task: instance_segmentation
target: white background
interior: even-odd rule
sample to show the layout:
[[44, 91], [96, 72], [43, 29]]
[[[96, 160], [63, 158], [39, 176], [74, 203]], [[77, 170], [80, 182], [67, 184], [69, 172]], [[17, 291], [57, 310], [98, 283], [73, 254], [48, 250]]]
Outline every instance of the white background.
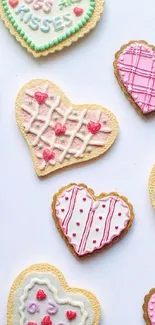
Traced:
[[[6, 308], [9, 289], [16, 276], [25, 268], [32, 264], [40, 262], [48, 262], [58, 267], [64, 274], [70, 285], [89, 289], [97, 296], [101, 304], [102, 313], [101, 324], [110, 325], [139, 325], [144, 324], [142, 313], [143, 298], [155, 284], [155, 214], [152, 209], [148, 191], [148, 179], [150, 171], [155, 161], [155, 117], [146, 120], [139, 116], [122, 92], [115, 79], [112, 65], [115, 52], [124, 44], [131, 40], [138, 40], [143, 39], [155, 45], [155, 0], [147, 0], [144, 5], [142, 0], [107, 0], [104, 13], [97, 27], [86, 37], [62, 52], [42, 59], [36, 60], [22, 48], [9, 33], [0, 21], [0, 161], [0, 316], [0, 324], [4, 325], [6, 321]], [[59, 171], [45, 179], [39, 179], [35, 173], [28, 148], [16, 124], [14, 103], [17, 92], [22, 85], [34, 78], [47, 78], [56, 83], [75, 104], [92, 103], [101, 104], [110, 109], [116, 116], [119, 122], [119, 135], [114, 145], [108, 153], [94, 161]], [[84, 261], [77, 261], [60, 237], [52, 219], [50, 206], [53, 194], [62, 186], [72, 182], [83, 182], [95, 190], [96, 194], [103, 192], [115, 191], [127, 197], [134, 207], [135, 219], [131, 229], [124, 238], [111, 248]]]

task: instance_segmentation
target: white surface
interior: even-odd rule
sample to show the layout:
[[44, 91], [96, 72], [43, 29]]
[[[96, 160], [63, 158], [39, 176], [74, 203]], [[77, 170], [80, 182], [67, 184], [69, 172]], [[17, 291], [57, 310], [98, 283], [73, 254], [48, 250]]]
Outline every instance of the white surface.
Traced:
[[[132, 39], [144, 39], [155, 45], [155, 5], [154, 0], [149, 0], [143, 4], [141, 0], [116, 0], [107, 0], [105, 11], [98, 26], [83, 40], [60, 53], [37, 61], [22, 48], [0, 22], [0, 30], [1, 49], [0, 54], [0, 122], [1, 152], [0, 167], [1, 175], [0, 210], [0, 324], [4, 325], [6, 321], [6, 306], [10, 286], [19, 272], [31, 264], [39, 262], [46, 262], [56, 265], [64, 274], [69, 284], [75, 286], [80, 286], [93, 291], [101, 302], [102, 314], [101, 324], [110, 325], [117, 324], [121, 325], [144, 324], [142, 309], [143, 297], [155, 284], [155, 214], [152, 209], [148, 192], [148, 177], [155, 160], [155, 118], [144, 120], [137, 114], [120, 89], [114, 77], [112, 64], [114, 55], [121, 45]], [[120, 127], [119, 136], [113, 148], [103, 157], [82, 166], [78, 165], [58, 172], [45, 179], [40, 180], [35, 174], [28, 148], [16, 124], [14, 110], [14, 101], [19, 88], [26, 82], [36, 77], [50, 79], [61, 87], [72, 101], [76, 103], [96, 103], [101, 104], [113, 111], [118, 119]], [[115, 190], [122, 194], [127, 196], [134, 206], [135, 220], [129, 233], [118, 243], [111, 248], [82, 262], [77, 261], [72, 255], [60, 237], [52, 219], [50, 206], [53, 194], [62, 186], [74, 181], [86, 183], [98, 193]]]

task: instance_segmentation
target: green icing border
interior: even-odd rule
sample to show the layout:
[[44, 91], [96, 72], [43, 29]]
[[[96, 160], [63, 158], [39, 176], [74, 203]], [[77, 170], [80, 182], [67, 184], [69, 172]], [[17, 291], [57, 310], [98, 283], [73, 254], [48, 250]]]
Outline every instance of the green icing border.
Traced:
[[92, 15], [94, 10], [95, 4], [95, 0], [90, 0], [90, 6], [86, 14], [82, 19], [76, 26], [72, 28], [63, 35], [44, 45], [40, 46], [35, 45], [28, 37], [22, 29], [17, 23], [10, 12], [7, 2], [7, 0], [0, 0], [1, 1], [5, 12], [9, 20], [16, 30], [32, 49], [34, 49], [36, 52], [43, 51], [57, 44], [79, 30], [82, 26], [84, 26]]

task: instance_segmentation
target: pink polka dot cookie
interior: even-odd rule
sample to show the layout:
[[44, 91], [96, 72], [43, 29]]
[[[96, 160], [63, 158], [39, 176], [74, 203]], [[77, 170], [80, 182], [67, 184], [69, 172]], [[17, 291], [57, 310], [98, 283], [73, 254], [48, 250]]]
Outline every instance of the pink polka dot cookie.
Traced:
[[54, 195], [52, 206], [52, 214], [58, 229], [61, 235], [66, 242], [73, 254], [79, 257], [87, 256], [104, 248], [114, 243], [124, 235], [125, 235], [128, 230], [131, 226], [134, 217], [133, 208], [126, 198], [115, 193], [106, 194], [102, 193], [98, 196], [95, 196], [93, 190], [88, 188], [85, 184], [70, 184], [58, 190], [60, 191]]
[[77, 325], [99, 325], [100, 319], [100, 305], [96, 297], [90, 292], [84, 289], [69, 287], [62, 273], [54, 266], [47, 264], [37, 264], [31, 266], [23, 271], [16, 279], [13, 284], [10, 291], [7, 310], [7, 325], [14, 325], [18, 324], [23, 325], [70, 325], [68, 324]]
[[47, 80], [33, 80], [28, 83], [20, 90], [16, 100], [16, 116], [18, 124], [23, 135], [27, 142], [31, 152], [36, 173], [40, 176], [44, 176], [61, 168], [89, 160], [97, 157], [105, 153], [112, 145], [117, 137], [118, 125], [116, 118], [110, 111], [103, 107], [98, 105], [76, 105], [71, 103], [60, 89], [54, 84]]
[[151, 289], [149, 293], [145, 296], [144, 300], [143, 309], [143, 316], [145, 320], [147, 325], [154, 325], [155, 323], [155, 288]]
[[136, 110], [144, 116], [150, 115], [151, 113], [155, 112], [155, 47], [150, 45], [144, 41], [132, 41], [127, 44], [122, 46], [120, 50], [115, 54], [114, 68], [114, 72], [120, 86], [125, 94]]

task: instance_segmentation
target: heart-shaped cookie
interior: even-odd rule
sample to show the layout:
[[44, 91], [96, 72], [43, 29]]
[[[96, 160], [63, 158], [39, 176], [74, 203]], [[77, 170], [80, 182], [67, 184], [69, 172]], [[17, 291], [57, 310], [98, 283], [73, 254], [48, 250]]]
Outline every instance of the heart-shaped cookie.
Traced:
[[28, 143], [32, 156], [36, 172], [39, 176], [43, 176], [63, 167], [92, 159], [106, 152], [111, 146], [116, 139], [118, 128], [118, 124], [116, 118], [111, 112], [99, 105], [75, 105], [70, 102], [59, 88], [51, 82], [46, 80], [32, 80], [21, 89], [17, 97], [16, 104], [16, 115], [18, 124], [24, 137]]
[[152, 205], [155, 211], [155, 165], [154, 165], [151, 171], [149, 178], [149, 191], [152, 204]]
[[145, 320], [147, 325], [154, 325], [155, 323], [155, 288], [151, 289], [149, 293], [146, 295], [144, 299], [143, 310], [144, 314], [143, 312], [144, 321]]
[[128, 99], [138, 111], [142, 114], [146, 116], [154, 112], [155, 112], [155, 48], [144, 41], [131, 41], [126, 45], [122, 46], [120, 50], [116, 53], [115, 57], [114, 66], [114, 71], [119, 84], [124, 92]]
[[[90, 292], [86, 290], [78, 288], [72, 288], [68, 286], [62, 273], [53, 266], [46, 264], [35, 264], [23, 271], [15, 280], [11, 288], [8, 302], [7, 319], [7, 325], [14, 325], [18, 324], [23, 325], [69, 325], [70, 323], [73, 325], [98, 325], [100, 320], [100, 305], [96, 297]], [[36, 294], [39, 290], [43, 290], [46, 295], [44, 300], [36, 300]]]
[[104, 8], [104, 0], [0, 0], [0, 15], [6, 26], [10, 31], [10, 33], [16, 37], [17, 41], [31, 53], [36, 57], [44, 56], [50, 53], [60, 50], [67, 46], [69, 46], [87, 33], [96, 26], [97, 21], [99, 20]]
[[92, 253], [103, 248], [108, 245], [110, 245], [120, 238], [121, 236], [125, 234], [130, 227], [132, 223], [134, 215], [132, 206], [125, 197], [121, 197], [117, 193], [103, 194], [103, 193], [96, 197], [92, 189], [88, 189], [85, 184], [69, 184], [69, 185], [60, 189], [58, 193], [56, 193], [53, 199], [52, 208], [53, 216], [57, 227], [63, 237], [71, 250], [76, 256], [81, 257]]

